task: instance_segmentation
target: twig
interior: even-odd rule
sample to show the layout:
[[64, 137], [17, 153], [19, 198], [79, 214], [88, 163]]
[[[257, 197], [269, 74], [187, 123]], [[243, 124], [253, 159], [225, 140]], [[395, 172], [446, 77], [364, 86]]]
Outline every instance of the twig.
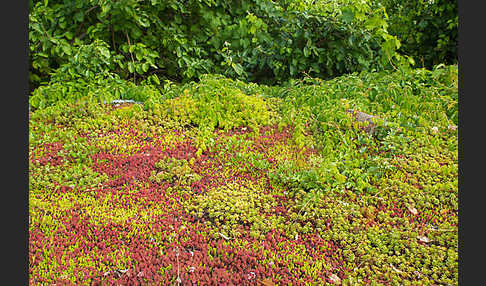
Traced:
[[112, 19], [111, 14], [108, 15], [110, 23], [110, 28], [112, 36], [112, 42], [114, 51], [116, 52], [116, 46], [114, 34], [113, 23]]
[[[129, 52], [131, 57], [134, 70], [133, 75], [133, 82], [136, 83], [136, 76], [135, 65], [133, 55], [131, 51], [130, 53], [130, 49], [129, 47]], [[125, 32], [128, 42], [129, 46], [131, 46], [131, 45], [128, 33], [126, 32]]]
[[390, 55], [387, 54], [388, 59], [390, 63], [396, 72], [398, 70], [395, 66], [392, 61], [392, 57], [391, 59]]
[[96, 5], [92, 7], [87, 10], [86, 10], [85, 14], [87, 14], [93, 10], [99, 7], [99, 5]]

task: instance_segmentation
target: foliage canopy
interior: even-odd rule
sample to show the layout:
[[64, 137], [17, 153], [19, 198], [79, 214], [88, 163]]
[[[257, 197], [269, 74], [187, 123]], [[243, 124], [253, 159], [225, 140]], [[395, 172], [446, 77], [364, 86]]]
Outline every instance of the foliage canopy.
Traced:
[[398, 38], [389, 33], [386, 10], [368, 0], [344, 0], [322, 1], [312, 4], [308, 1], [285, 1], [253, 0], [235, 1], [195, 0], [182, 1], [86, 0], [74, 1], [48, 0], [42, 1], [31, 1], [31, 10], [29, 14], [30, 78], [33, 87], [49, 81], [53, 73], [61, 73], [69, 77], [76, 76], [88, 77], [94, 74], [113, 72], [125, 79], [132, 79], [137, 82], [143, 79], [158, 81], [168, 79], [179, 81], [198, 79], [202, 74], [215, 73], [235, 78], [258, 82], [274, 83], [297, 77], [310, 76], [328, 78], [351, 72], [389, 67], [392, 61], [396, 65], [405, 59], [396, 52], [400, 45]]

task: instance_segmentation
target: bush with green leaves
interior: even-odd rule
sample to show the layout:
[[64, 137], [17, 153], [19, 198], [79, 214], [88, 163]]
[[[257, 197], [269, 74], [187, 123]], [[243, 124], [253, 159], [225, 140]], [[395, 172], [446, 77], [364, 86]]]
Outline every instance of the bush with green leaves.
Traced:
[[200, 82], [186, 85], [187, 91], [195, 100], [197, 109], [195, 110], [193, 122], [198, 126], [207, 126], [211, 128], [218, 127], [227, 130], [234, 128], [234, 127], [247, 126], [257, 129], [259, 125], [267, 125], [271, 123], [272, 113], [269, 106], [261, 94], [255, 94], [248, 96], [244, 91], [225, 80], [219, 77], [205, 76]]
[[376, 0], [375, 2], [381, 3], [386, 9], [389, 19], [389, 33], [396, 36], [400, 40], [401, 44], [399, 51], [414, 58], [418, 66], [430, 68], [438, 64], [453, 64], [457, 63], [458, 57], [457, 51], [458, 43], [458, 1], [434, 0], [423, 1], [421, 0], [405, 1], [389, 0]]
[[86, 79], [82, 77], [78, 77], [72, 80], [62, 81], [62, 76], [57, 77], [47, 85], [41, 86], [35, 89], [29, 99], [29, 106], [32, 110], [41, 109], [64, 102], [72, 103], [77, 102], [87, 102], [110, 103], [114, 100], [133, 100], [139, 102], [159, 102], [164, 98], [161, 94], [161, 90], [152, 84], [146, 82], [138, 85], [126, 80], [121, 79], [118, 75], [109, 73], [108, 76], [103, 74], [95, 75], [91, 78]]
[[[303, 1], [288, 1], [276, 2], [268, 0], [225, 1], [207, 0], [203, 1], [195, 0], [186, 1], [82, 0], [73, 2], [51, 1], [31, 1], [29, 16], [29, 46], [30, 80], [33, 88], [48, 82], [52, 74], [60, 67], [60, 73], [71, 76], [75, 70], [82, 78], [98, 71], [109, 71], [117, 74], [122, 78], [138, 82], [144, 79], [186, 81], [199, 78], [202, 74], [217, 73], [230, 77], [259, 82], [281, 82], [289, 78], [302, 77], [306, 74], [325, 78], [351, 72], [387, 66], [403, 59], [396, 51], [400, 42], [387, 32], [387, 22], [383, 9], [374, 9], [370, 1], [343, 0], [321, 1], [316, 5]], [[85, 67], [93, 55], [93, 67]]]
[[[435, 130], [447, 130], [458, 124], [458, 113], [457, 66], [439, 66], [432, 71], [423, 69], [403, 70], [392, 73], [383, 72], [377, 73], [356, 73], [326, 81], [313, 78], [292, 81], [286, 86], [274, 87], [271, 94], [283, 98], [279, 105], [282, 116], [280, 125], [295, 125], [293, 137], [296, 142], [303, 142], [306, 133], [313, 135], [314, 145], [327, 160], [319, 163], [320, 171], [330, 184], [326, 187], [352, 188], [357, 191], [374, 193], [377, 189], [372, 186], [374, 181], [391, 172], [390, 158], [392, 154], [412, 152], [408, 146], [414, 134], [429, 134]], [[353, 118], [345, 111], [349, 109], [358, 110], [381, 117], [387, 122], [381, 122], [382, 131], [373, 136], [357, 128]]]

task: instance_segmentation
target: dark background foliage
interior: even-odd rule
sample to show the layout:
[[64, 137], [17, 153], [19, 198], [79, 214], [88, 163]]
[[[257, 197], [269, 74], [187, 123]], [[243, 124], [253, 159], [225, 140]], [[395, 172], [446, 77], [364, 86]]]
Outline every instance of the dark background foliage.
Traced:
[[386, 8], [389, 18], [390, 27], [389, 32], [399, 38], [402, 46], [399, 50], [413, 57], [417, 62], [418, 66], [422, 67], [431, 68], [435, 65], [442, 63], [447, 64], [457, 64], [458, 27], [458, 5], [457, 1], [443, 0], [432, 0], [428, 1], [418, 0], [407, 1], [387, 0], [381, 1]]
[[326, 79], [355, 71], [384, 69], [410, 62], [407, 56], [411, 56], [419, 66], [430, 67], [439, 63], [454, 63], [457, 57], [457, 3], [440, 0], [436, 2], [383, 0], [364, 1], [338, 0], [325, 1], [215, 0], [162, 1], [112, 0], [49, 0], [37, 1], [31, 0], [29, 16], [29, 55], [30, 85], [32, 90], [52, 80], [63, 81], [78, 78], [86, 79], [101, 74], [121, 77], [138, 83], [143, 80], [158, 84], [164, 79], [180, 82], [199, 79], [202, 74], [214, 73], [238, 79], [268, 84], [280, 83], [289, 79], [310, 76]]

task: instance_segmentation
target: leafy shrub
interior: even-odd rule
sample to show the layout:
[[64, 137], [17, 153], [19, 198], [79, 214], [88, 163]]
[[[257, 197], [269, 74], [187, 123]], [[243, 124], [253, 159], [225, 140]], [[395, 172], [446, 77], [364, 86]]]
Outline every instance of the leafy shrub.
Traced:
[[249, 96], [239, 89], [230, 87], [223, 81], [214, 78], [206, 77], [200, 83], [190, 86], [189, 91], [194, 93], [193, 97], [197, 100], [197, 110], [195, 113], [196, 118], [195, 123], [199, 126], [219, 127], [226, 130], [242, 126], [249, 126], [255, 129], [260, 125], [266, 125], [270, 123], [271, 114], [263, 97], [257, 94]]
[[458, 39], [458, 1], [431, 0], [427, 1], [416, 0], [412, 1], [378, 0], [376, 2], [383, 4], [389, 17], [389, 30], [390, 34], [397, 36], [401, 43], [400, 51], [414, 58], [417, 64], [424, 67], [429, 68], [439, 64], [456, 64], [458, 59], [457, 53]]
[[94, 78], [95, 76], [102, 77], [114, 78], [115, 76], [112, 72], [114, 64], [117, 60], [112, 58], [110, 53], [109, 46], [104, 42], [96, 39], [94, 42], [88, 45], [85, 44], [81, 45], [74, 50], [66, 63], [62, 64], [53, 74], [50, 82], [59, 82], [74, 81], [80, 78], [87, 80]]
[[191, 125], [197, 127], [201, 134], [208, 130], [211, 132], [216, 128], [228, 130], [238, 127], [248, 126], [257, 131], [259, 126], [271, 124], [275, 119], [276, 110], [274, 110], [275, 102], [266, 98], [258, 92], [263, 90], [260, 88], [256, 88], [251, 85], [218, 76], [210, 75], [206, 75], [198, 82], [190, 82], [184, 85], [164, 90], [164, 95], [158, 101], [154, 98], [154, 103], [150, 103], [148, 109], [158, 116], [165, 117], [187, 126]]
[[85, 79], [81, 77], [72, 80], [64, 81], [60, 78], [46, 85], [38, 87], [29, 98], [29, 106], [32, 110], [41, 109], [63, 102], [73, 103], [78, 101], [81, 102], [88, 102], [109, 103], [114, 100], [121, 99], [133, 100], [141, 102], [148, 101], [154, 101], [158, 102], [163, 98], [157, 88], [149, 84], [144, 84], [138, 85], [121, 79], [115, 75], [113, 77], [101, 75], [95, 75], [91, 78]]
[[[371, 182], [392, 171], [388, 158], [377, 153], [385, 146], [395, 152], [405, 152], [404, 147], [414, 133], [428, 133], [435, 125], [447, 129], [452, 125], [457, 125], [457, 66], [440, 66], [432, 71], [422, 69], [414, 70], [403, 70], [392, 73], [364, 73], [347, 75], [326, 81], [310, 78], [300, 81], [291, 81], [288, 85], [274, 89], [273, 94], [283, 99], [279, 105], [282, 116], [281, 125], [296, 125], [294, 136], [298, 142], [307, 132], [313, 135], [315, 145], [326, 158], [320, 165], [329, 187], [343, 187], [352, 188], [358, 191], [376, 191]], [[355, 109], [379, 116], [386, 120], [387, 127], [375, 136], [360, 132], [358, 128], [354, 128], [353, 118], [345, 111], [349, 109]]]
[[[399, 44], [398, 40], [387, 32], [386, 18], [382, 9], [374, 9], [368, 1], [318, 1], [318, 5], [310, 4], [305, 1], [288, 1], [276, 2], [268, 0], [224, 1], [207, 0], [175, 1], [141, 1], [125, 0], [119, 1], [83, 0], [70, 3], [58, 0], [32, 2], [29, 14], [30, 79], [33, 88], [47, 83], [52, 73], [69, 62], [70, 68], [61, 68], [68, 75], [75, 71], [84, 76], [98, 70], [110, 70], [124, 79], [138, 80], [149, 79], [159, 83], [161, 79], [184, 80], [198, 79], [203, 74], [216, 73], [231, 77], [260, 82], [280, 82], [293, 77], [302, 77], [304, 73], [325, 78], [351, 72], [388, 66], [390, 60], [399, 60], [400, 56], [395, 52]], [[83, 69], [83, 59], [90, 59], [92, 52], [96, 52], [93, 63], [94, 67]]]

